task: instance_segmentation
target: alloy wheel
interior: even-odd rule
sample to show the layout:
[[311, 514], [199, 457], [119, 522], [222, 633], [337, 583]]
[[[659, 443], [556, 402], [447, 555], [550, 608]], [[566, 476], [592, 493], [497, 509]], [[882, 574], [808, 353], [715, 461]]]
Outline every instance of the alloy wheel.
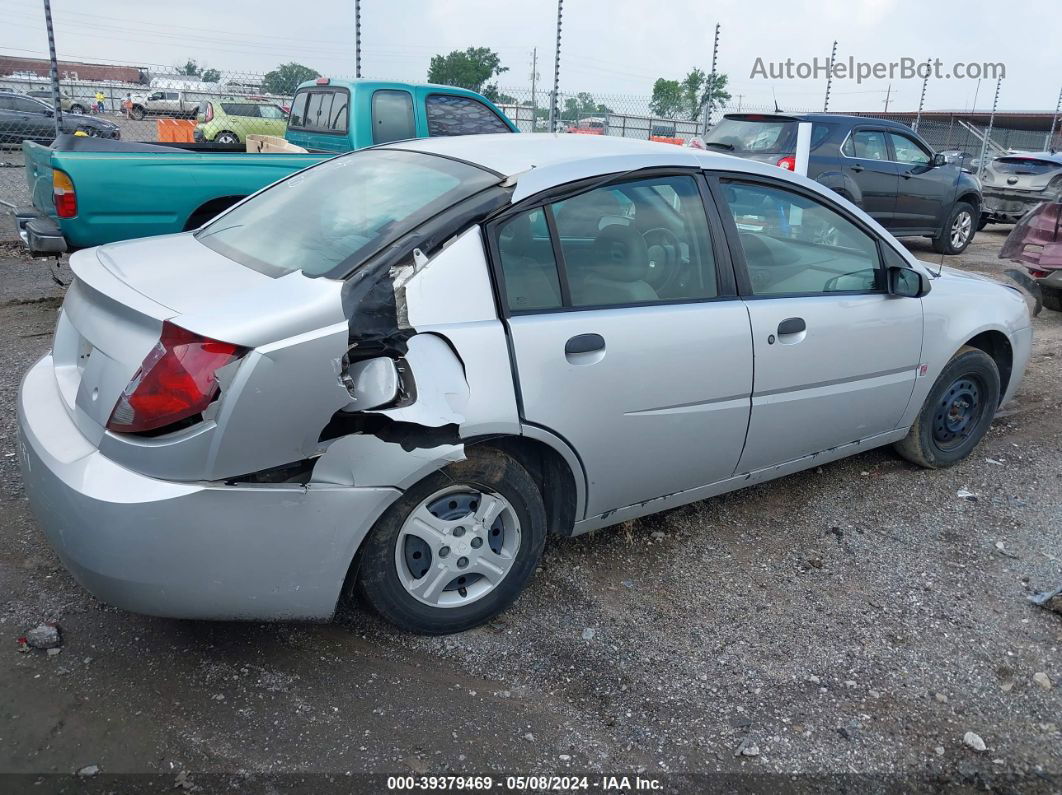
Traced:
[[950, 235], [952, 247], [956, 249], [961, 249], [966, 243], [970, 236], [973, 226], [973, 218], [969, 211], [963, 210], [957, 214], [952, 226]]

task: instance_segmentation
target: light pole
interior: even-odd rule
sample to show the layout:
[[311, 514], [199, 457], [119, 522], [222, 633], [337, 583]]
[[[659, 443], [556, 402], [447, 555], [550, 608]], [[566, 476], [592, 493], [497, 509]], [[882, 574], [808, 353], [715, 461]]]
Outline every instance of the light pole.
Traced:
[[716, 83], [717, 69], [717, 58], [719, 45], [720, 25], [718, 22], [715, 27], [711, 72], [709, 77], [706, 103], [703, 124], [703, 135], [707, 135], [708, 129], [711, 123]]
[[915, 122], [913, 126], [913, 130], [917, 132], [921, 119], [930, 71], [931, 63], [931, 59], [927, 59], [926, 66], [926, 72], [924, 76], [919, 104]]

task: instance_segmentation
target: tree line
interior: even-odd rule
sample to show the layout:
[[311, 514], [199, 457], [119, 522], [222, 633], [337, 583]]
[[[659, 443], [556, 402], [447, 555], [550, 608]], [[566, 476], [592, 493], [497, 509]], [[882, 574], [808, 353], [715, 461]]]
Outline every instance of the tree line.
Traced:
[[[501, 63], [499, 54], [487, 47], [471, 47], [432, 56], [426, 77], [428, 82], [465, 88], [482, 94], [495, 103], [531, 106], [531, 100], [520, 100], [499, 90], [496, 78], [510, 69]], [[717, 108], [728, 103], [732, 96], [727, 90], [728, 76], [722, 73], [708, 74], [698, 67], [694, 67], [681, 79], [658, 78], [653, 85], [649, 108], [653, 115], [670, 119], [700, 119], [709, 104]], [[279, 65], [263, 76], [263, 92], [290, 97], [300, 83], [317, 78], [321, 74], [314, 68], [295, 62]], [[565, 98], [560, 110], [563, 117], [573, 120], [582, 117], [612, 113], [611, 109], [586, 91]], [[185, 65], [177, 68], [179, 73], [195, 77], [206, 82], [219, 82], [220, 74], [216, 69], [200, 67], [195, 60], [189, 58]], [[549, 108], [537, 108], [539, 118], [548, 117]]]

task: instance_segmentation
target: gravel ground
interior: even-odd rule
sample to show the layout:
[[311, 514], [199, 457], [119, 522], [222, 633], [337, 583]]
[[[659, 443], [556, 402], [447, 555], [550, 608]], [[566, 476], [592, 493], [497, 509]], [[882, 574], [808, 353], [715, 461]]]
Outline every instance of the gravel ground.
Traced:
[[[16, 463], [13, 407], [19, 374], [47, 347], [60, 292], [46, 266], [0, 253], [0, 398], [7, 409], [0, 418], [0, 630], [9, 643], [0, 660], [0, 769], [46, 786], [61, 780], [38, 776], [99, 766], [95, 782], [128, 791], [139, 778], [107, 778], [114, 773], [158, 774], [152, 785], [230, 789], [383, 787], [362, 774], [582, 774], [659, 776], [666, 791], [695, 791], [729, 782], [737, 788], [835, 790], [867, 789], [924, 790], [939, 788], [1058, 792], [1062, 789], [1062, 616], [1031, 606], [1027, 595], [1062, 583], [1062, 314], [1045, 312], [1035, 320], [1035, 348], [1023, 386], [972, 457], [948, 471], [923, 472], [884, 449], [577, 539], [553, 541], [528, 592], [494, 624], [459, 636], [429, 639], [399, 634], [355, 604], [329, 625], [179, 622], [127, 614], [94, 601], [65, 572], [28, 513]], [[15, 638], [46, 618], [60, 622], [65, 638], [60, 655], [16, 653]], [[995, 255], [1007, 229], [990, 228], [952, 265], [994, 275], [1003, 269]], [[963, 745], [967, 731], [984, 738], [983, 753]], [[910, 247], [927, 260], [934, 256], [919, 240]], [[724, 779], [682, 778], [693, 773], [736, 777]]]

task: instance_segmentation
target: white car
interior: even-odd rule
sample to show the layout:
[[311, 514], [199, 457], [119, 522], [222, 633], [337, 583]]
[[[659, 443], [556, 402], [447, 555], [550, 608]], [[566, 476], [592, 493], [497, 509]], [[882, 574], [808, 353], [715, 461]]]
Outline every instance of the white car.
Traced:
[[24, 377], [18, 403], [23, 475], [31, 505], [63, 561], [82, 584], [105, 601], [134, 611], [187, 618], [329, 619], [348, 581], [384, 616], [409, 631], [456, 632], [488, 620], [511, 603], [532, 577], [549, 534], [573, 535], [706, 498], [889, 443], [921, 466], [945, 466], [964, 458], [985, 434], [998, 405], [1016, 392], [1029, 356], [1032, 329], [1026, 303], [1017, 290], [948, 269], [936, 276], [854, 205], [816, 183], [773, 166], [687, 148], [607, 137], [543, 134], [407, 140], [344, 155], [304, 170], [248, 198], [195, 232], [116, 243], [76, 253], [52, 348]]

